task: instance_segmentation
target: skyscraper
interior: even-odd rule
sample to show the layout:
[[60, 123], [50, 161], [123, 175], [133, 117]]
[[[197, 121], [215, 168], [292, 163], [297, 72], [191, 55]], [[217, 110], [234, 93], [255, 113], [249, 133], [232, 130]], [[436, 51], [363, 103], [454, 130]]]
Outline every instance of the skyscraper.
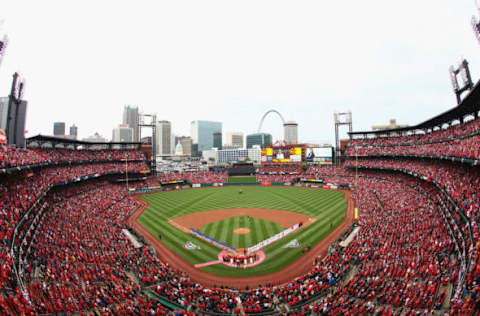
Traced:
[[158, 121], [156, 130], [157, 132], [157, 155], [170, 155], [171, 153], [171, 122], [164, 120], [160, 121]]
[[128, 125], [128, 127], [132, 128], [133, 134], [133, 139], [132, 141], [136, 142], [140, 142], [139, 135], [139, 131], [138, 120], [139, 118], [138, 107], [133, 105], [125, 105], [123, 113], [123, 119], [122, 123]]
[[213, 133], [222, 131], [222, 123], [220, 122], [206, 121], [199, 120], [191, 122], [191, 130], [192, 144], [198, 144], [198, 152], [200, 153], [201, 151], [210, 149], [214, 147], [213, 140]]
[[222, 148], [222, 133], [221, 131], [219, 132], [214, 132], [213, 135], [213, 147], [217, 148], [219, 150], [223, 149]]
[[272, 135], [267, 133], [257, 133], [253, 134], [247, 135], [247, 149], [252, 148], [252, 146], [257, 145], [258, 145], [263, 148], [264, 147], [272, 144]]
[[70, 138], [75, 139], [77, 139], [78, 135], [78, 128], [74, 123], [71, 127], [70, 125], [70, 130], [69, 132]]
[[53, 131], [53, 135], [56, 136], [64, 136], [65, 134], [65, 122], [54, 122]]
[[113, 129], [112, 134], [112, 142], [132, 142], [133, 136], [133, 129], [131, 128], [126, 124], [120, 124], [118, 127]]
[[297, 144], [298, 142], [298, 125], [296, 122], [292, 121], [288, 121], [284, 123], [284, 139], [287, 144]]
[[234, 148], [243, 148], [244, 146], [244, 134], [241, 132], [228, 132], [226, 136], [226, 143], [229, 147]]

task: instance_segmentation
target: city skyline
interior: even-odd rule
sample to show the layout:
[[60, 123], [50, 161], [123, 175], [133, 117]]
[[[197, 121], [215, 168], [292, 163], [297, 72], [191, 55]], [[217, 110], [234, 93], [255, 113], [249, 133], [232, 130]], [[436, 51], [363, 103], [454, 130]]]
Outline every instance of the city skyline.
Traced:
[[[255, 133], [262, 114], [274, 107], [287, 119], [299, 123], [298, 138], [301, 142], [334, 141], [333, 111], [353, 111], [353, 130], [368, 130], [372, 125], [385, 124], [393, 117], [401, 124], [416, 124], [450, 108], [456, 103], [448, 75], [449, 65], [456, 65], [462, 56], [469, 61], [474, 81], [478, 80], [480, 48], [471, 29], [470, 18], [478, 14], [473, 1], [406, 1], [394, 3], [377, 0], [365, 4], [352, 1], [326, 4], [308, 0], [300, 5], [279, 1], [265, 1], [260, 4], [248, 1], [237, 6], [219, 1], [189, 2], [188, 9], [176, 3], [166, 3], [132, 6], [107, 0], [100, 4], [89, 1], [70, 6], [58, 1], [28, 2], [30, 10], [24, 10], [25, 2], [4, 1], [0, 5], [0, 20], [6, 20], [0, 34], [8, 34], [9, 42], [0, 71], [0, 96], [8, 96], [13, 72], [20, 71], [27, 82], [25, 98], [29, 103], [27, 119], [28, 136], [48, 134], [54, 121], [74, 122], [79, 128], [79, 139], [98, 133], [105, 136], [121, 121], [120, 108], [125, 104], [137, 104], [144, 113], [158, 113], [158, 119], [171, 121], [176, 135], [188, 135], [190, 120], [222, 121], [225, 131], [240, 131], [246, 134]], [[272, 134], [274, 140], [283, 138], [282, 126], [276, 117], [268, 117], [262, 131]], [[105, 24], [105, 17], [114, 8], [115, 14], [110, 14]]]

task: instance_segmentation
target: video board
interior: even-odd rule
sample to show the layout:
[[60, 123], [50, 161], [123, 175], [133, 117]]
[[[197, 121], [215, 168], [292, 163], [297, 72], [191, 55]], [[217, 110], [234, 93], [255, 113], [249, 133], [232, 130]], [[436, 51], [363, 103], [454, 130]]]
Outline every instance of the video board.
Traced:
[[275, 147], [273, 148], [264, 148], [261, 153], [262, 155], [262, 162], [286, 163], [295, 162], [302, 162], [302, 147], [293, 147], [289, 148], [283, 147]]
[[307, 163], [314, 164], [332, 164], [333, 160], [333, 147], [328, 146], [330, 147], [324, 147], [306, 148], [305, 158]]

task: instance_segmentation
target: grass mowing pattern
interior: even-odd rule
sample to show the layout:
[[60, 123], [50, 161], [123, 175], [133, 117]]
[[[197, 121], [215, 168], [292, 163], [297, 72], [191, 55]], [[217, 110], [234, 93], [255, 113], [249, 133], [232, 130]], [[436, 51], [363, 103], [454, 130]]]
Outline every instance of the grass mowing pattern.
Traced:
[[229, 176], [227, 182], [230, 183], [256, 183], [256, 177], [254, 176]]
[[[256, 244], [284, 230], [280, 224], [252, 217], [248, 220], [246, 216], [236, 216], [212, 223], [207, 224], [199, 231], [236, 248], [247, 248]], [[228, 233], [233, 231], [237, 228], [246, 228], [250, 229], [250, 233], [244, 234]], [[262, 225], [263, 229], [262, 230], [260, 222], [266, 222]]]
[[[232, 208], [264, 208], [293, 211], [305, 214], [317, 219], [314, 223], [263, 249], [267, 257], [264, 262], [254, 267], [246, 269], [233, 269], [222, 264], [208, 266], [200, 269], [219, 275], [243, 277], [266, 274], [280, 270], [301, 255], [301, 248], [283, 248], [290, 240], [297, 239], [303, 246], [309, 244], [313, 246], [321, 240], [344, 220], [346, 208], [346, 200], [342, 198], [342, 192], [317, 189], [309, 189], [290, 187], [242, 187], [244, 194], [238, 194], [238, 187], [225, 187], [221, 188], [197, 189], [143, 195], [143, 199], [151, 204], [139, 218], [138, 222], [146, 228], [155, 236], [162, 235], [162, 242], [188, 261], [194, 264], [217, 260], [219, 249], [188, 234], [168, 224], [169, 220], [182, 215], [210, 210]], [[220, 240], [233, 239], [233, 230], [217, 228], [212, 222], [211, 231], [218, 230], [222, 232]], [[187, 250], [183, 247], [186, 241], [191, 241], [200, 246], [201, 250]], [[266, 226], [264, 221], [260, 221], [256, 227]]]

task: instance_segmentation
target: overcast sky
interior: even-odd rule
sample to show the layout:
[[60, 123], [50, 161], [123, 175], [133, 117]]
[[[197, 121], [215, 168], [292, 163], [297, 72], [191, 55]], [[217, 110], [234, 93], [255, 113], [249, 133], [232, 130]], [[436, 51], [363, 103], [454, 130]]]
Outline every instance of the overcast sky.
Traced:
[[[298, 1], [114, 1], [39, 1], [1, 0], [0, 5], [0, 20], [5, 19], [1, 33], [7, 33], [10, 40], [0, 71], [0, 95], [8, 95], [13, 71], [19, 71], [27, 80], [25, 97], [29, 102], [27, 121], [28, 136], [53, 133], [53, 122], [60, 121], [78, 125], [80, 139], [98, 132], [110, 139], [114, 127], [121, 123], [123, 105], [136, 104], [144, 113], [157, 113], [158, 119], [171, 121], [173, 132], [178, 135], [189, 135], [192, 119], [222, 121], [224, 134], [229, 131], [256, 132], [262, 115], [269, 109], [277, 109], [286, 120], [296, 120], [299, 125], [299, 141], [334, 141], [333, 111], [353, 111], [353, 130], [365, 130], [394, 118], [400, 123], [415, 124], [454, 106], [455, 102], [447, 68], [464, 57], [469, 61], [473, 80], [478, 80], [480, 48], [473, 34], [470, 23], [471, 16], [478, 13], [473, 0], [440, 0]], [[273, 133], [275, 139], [282, 138], [282, 126], [278, 117], [270, 114], [265, 121], [262, 131]]]

